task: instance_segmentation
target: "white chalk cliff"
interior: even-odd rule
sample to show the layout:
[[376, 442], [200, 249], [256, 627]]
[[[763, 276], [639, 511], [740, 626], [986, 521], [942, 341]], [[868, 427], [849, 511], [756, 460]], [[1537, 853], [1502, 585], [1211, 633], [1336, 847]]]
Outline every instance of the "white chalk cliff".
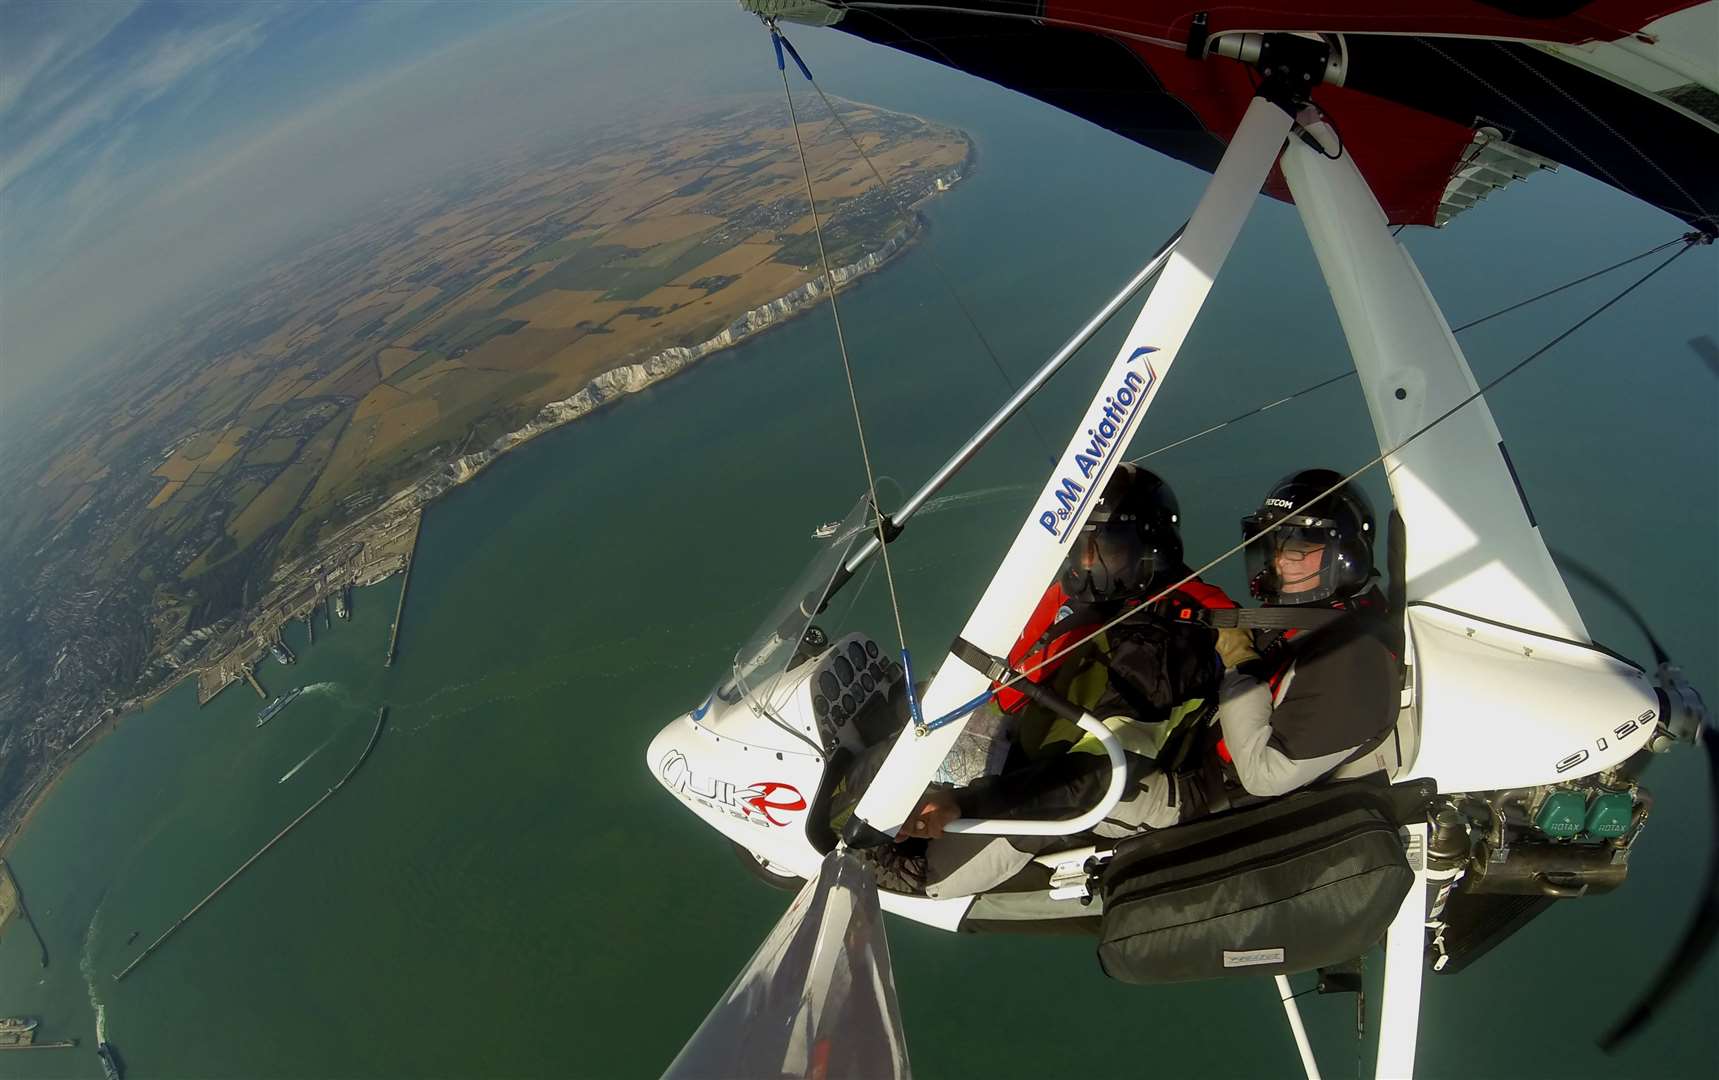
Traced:
[[[638, 362], [602, 372], [572, 396], [545, 404], [526, 425], [502, 436], [484, 448], [459, 457], [389, 498], [375, 513], [392, 514], [418, 507], [474, 477], [497, 457], [539, 435], [585, 415], [622, 396], [635, 393], [677, 373], [713, 353], [732, 346], [792, 316], [816, 303], [828, 291], [822, 274], [784, 296], [742, 314], [712, 338], [688, 347], [673, 346]], [[876, 269], [902, 251], [918, 229], [915, 225], [897, 231], [879, 248], [853, 263], [832, 270], [830, 276], [838, 288]]]

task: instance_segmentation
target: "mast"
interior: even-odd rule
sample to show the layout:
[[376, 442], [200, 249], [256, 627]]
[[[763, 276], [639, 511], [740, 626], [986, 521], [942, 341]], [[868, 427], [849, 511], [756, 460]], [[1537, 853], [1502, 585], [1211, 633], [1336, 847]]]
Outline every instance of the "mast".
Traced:
[[1350, 155], [1341, 152], [1329, 126], [1309, 117], [1308, 133], [1331, 151], [1331, 157], [1292, 140], [1281, 165], [1336, 307], [1359, 376], [1395, 504], [1405, 523], [1407, 598], [1473, 614], [1541, 634], [1588, 644], [1586, 628], [1546, 547], [1503, 440], [1484, 399], [1475, 399], [1422, 435], [1414, 434], [1479, 389], [1462, 351], [1407, 251], [1390, 234], [1384, 214]]

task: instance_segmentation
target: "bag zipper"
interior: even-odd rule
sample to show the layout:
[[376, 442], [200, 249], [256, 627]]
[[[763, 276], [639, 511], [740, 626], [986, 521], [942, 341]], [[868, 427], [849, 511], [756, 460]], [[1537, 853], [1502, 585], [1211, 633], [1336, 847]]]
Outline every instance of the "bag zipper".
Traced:
[[[1212, 871], [1190, 878], [1164, 882], [1159, 889], [1150, 889], [1123, 897], [1114, 897], [1117, 891], [1125, 887], [1125, 883], [1119, 883], [1106, 890], [1105, 904], [1107, 912], [1113, 903], [1133, 901], [1162, 893], [1195, 887], [1250, 871], [1266, 869], [1332, 848], [1370, 832], [1390, 832], [1394, 838], [1396, 830], [1378, 822], [1362, 822], [1350, 827], [1337, 836], [1324, 838], [1318, 842], [1308, 842], [1288, 851], [1276, 853], [1273, 857], [1218, 871]], [[1129, 874], [1129, 883], [1137, 875]]]

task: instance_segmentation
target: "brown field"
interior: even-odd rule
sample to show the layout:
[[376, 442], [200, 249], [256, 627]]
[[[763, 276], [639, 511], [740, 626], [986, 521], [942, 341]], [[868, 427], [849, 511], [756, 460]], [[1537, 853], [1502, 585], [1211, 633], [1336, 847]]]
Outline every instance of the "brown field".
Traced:
[[[640, 354], [675, 343], [695, 343], [685, 337], [700, 329], [710, 329], [715, 305], [705, 306], [702, 292], [694, 290], [675, 290], [700, 301], [651, 318], [628, 315], [618, 315], [606, 324], [612, 333], [589, 339], [594, 350], [599, 350], [606, 360], [597, 370], [613, 367], [629, 358], [642, 359]], [[813, 274], [780, 263], [764, 262], [719, 293], [723, 313], [731, 317], [780, 297], [811, 278]]]
[[289, 511], [316, 475], [314, 467], [301, 464], [287, 467], [227, 525], [227, 530], [241, 551]]
[[600, 291], [551, 289], [507, 310], [508, 316], [528, 321], [532, 328], [547, 330], [574, 328], [579, 322], [603, 323], [634, 303], [629, 301], [600, 301]]
[[657, 318], [666, 318], [671, 311], [705, 298], [704, 290], [687, 288], [683, 286], [666, 285], [654, 290], [636, 303], [641, 306], [660, 308], [664, 314]]
[[248, 481], [227, 494], [224, 500], [231, 508], [242, 508], [248, 504], [267, 487], [267, 483], [260, 481]]
[[788, 293], [813, 278], [814, 274], [782, 263], [764, 262], [756, 266], [718, 294], [723, 307], [736, 315], [763, 305]]
[[460, 359], [466, 368], [509, 371], [527, 370], [548, 361], [554, 354], [584, 335], [578, 330], [545, 330], [528, 327], [512, 334], [498, 336], [489, 340]]
[[396, 311], [387, 317], [387, 321], [391, 323], [437, 297], [441, 291], [440, 287], [432, 286], [426, 286], [408, 296]]
[[410, 400], [410, 396], [385, 382], [375, 387], [359, 402], [353, 417], [354, 422], [366, 419], [402, 404]]
[[[357, 377], [358, 381], [366, 381], [365, 376], [360, 376], [360, 372], [369, 365], [370, 356], [367, 352], [354, 356], [301, 392], [301, 396], [312, 397], [323, 396], [343, 392], [339, 388], [351, 377]], [[366, 380], [372, 384], [378, 381], [379, 377], [372, 367]], [[354, 393], [346, 389], [345, 393]]]
[[146, 505], [146, 509], [153, 510], [165, 504], [180, 490], [183, 485], [182, 481], [168, 481], [150, 502]]
[[604, 234], [600, 242], [639, 249], [678, 240], [707, 231], [723, 224], [722, 218], [701, 214], [673, 213], [665, 203], [655, 207], [651, 216], [641, 221], [627, 223]]
[[401, 294], [389, 292], [382, 288], [378, 288], [363, 293], [347, 302], [337, 309], [337, 317], [344, 317], [374, 305], [378, 306], [397, 302]]
[[247, 466], [254, 465], [279, 464], [290, 460], [297, 451], [299, 441], [294, 438], [275, 438], [264, 443], [246, 455], [245, 462]]
[[249, 429], [235, 426], [223, 434], [220, 440], [205, 456], [198, 466], [202, 470], [212, 472], [219, 469], [239, 453], [241, 441], [249, 434]]
[[71, 452], [63, 455], [50, 464], [35, 482], [38, 488], [46, 488], [65, 478], [82, 478], [94, 465], [91, 454], [99, 452], [93, 437]]
[[395, 348], [383, 348], [377, 357], [377, 364], [380, 370], [381, 379], [386, 380], [395, 372], [408, 365], [419, 356], [420, 352], [414, 350]]
[[366, 456], [372, 459], [382, 458], [419, 431], [429, 427], [438, 417], [440, 409], [435, 400], [420, 399], [412, 401], [378, 416]]
[[304, 377], [310, 373], [308, 364], [286, 368], [268, 384], [264, 390], [252, 400], [252, 405], [262, 405], [283, 404], [296, 395], [302, 387]]
[[179, 449], [179, 453], [190, 459], [199, 460], [207, 456], [220, 441], [222, 432], [218, 431], [204, 431], [187, 440]]
[[773, 256], [779, 248], [773, 243], [757, 243], [745, 242], [730, 248], [676, 279], [672, 284], [684, 284], [704, 277], [718, 275], [740, 275]]
[[[355, 420], [347, 426], [306, 500], [307, 510], [327, 503], [333, 494], [349, 481], [358, 475], [365, 460], [365, 454], [376, 419], [372, 417], [362, 421]], [[301, 531], [295, 524], [294, 533]]]
[[[498, 295], [493, 290], [480, 286], [469, 291], [456, 300], [443, 306], [430, 318], [390, 344], [401, 347], [418, 348], [423, 340], [436, 332], [446, 323], [465, 312], [491, 308], [496, 304]], [[506, 275], [496, 274], [496, 278]]]
[[414, 395], [427, 392], [431, 384], [445, 375], [462, 369], [461, 362], [452, 360], [441, 360], [421, 370], [401, 383], [393, 384], [408, 394]]
[[181, 449], [175, 451], [172, 456], [153, 471], [153, 475], [159, 476], [171, 481], [182, 482], [188, 480], [197, 469], [197, 461], [187, 457]]

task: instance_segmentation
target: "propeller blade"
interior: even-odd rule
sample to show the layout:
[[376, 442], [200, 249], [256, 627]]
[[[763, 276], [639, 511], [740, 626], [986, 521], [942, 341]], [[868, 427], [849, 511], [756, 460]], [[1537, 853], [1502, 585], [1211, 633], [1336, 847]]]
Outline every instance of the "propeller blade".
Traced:
[[[1698, 969], [1719, 937], [1719, 850], [1711, 854], [1701, 893], [1701, 903], [1667, 962], [1631, 1009], [1598, 1040], [1599, 1048], [1610, 1054], [1635, 1034], [1664, 1001], [1669, 1000], [1694, 971]], [[1634, 606], [1614, 586], [1589, 567], [1563, 553], [1554, 551], [1553, 558], [1563, 569], [1600, 592], [1629, 617], [1646, 637], [1660, 667], [1670, 664], [1669, 655]], [[1714, 834], [1719, 836], [1719, 731], [1709, 724], [1700, 728], [1698, 742], [1706, 753]], [[1719, 374], [1719, 348], [1709, 336], [1689, 342]]]
[[1709, 370], [1714, 376], [1719, 377], [1719, 345], [1711, 335], [1704, 335], [1689, 340], [1688, 344], [1705, 362]]
[[667, 1080], [715, 1077], [901, 1078], [911, 1075], [876, 885], [868, 868], [847, 851], [837, 850], [826, 856], [817, 879], [809, 881], [664, 1074]]
[[[1637, 1002], [1597, 1043], [1603, 1051], [1610, 1053], [1635, 1033], [1654, 1013], [1661, 1003], [1669, 999], [1701, 964], [1719, 936], [1719, 852], [1709, 858], [1702, 901], [1674, 951], [1653, 982]], [[1714, 804], [1715, 829], [1719, 831], [1719, 731], [1707, 726], [1702, 732], [1701, 744], [1707, 757], [1711, 796]]]
[[1608, 581], [1586, 565], [1565, 553], [1558, 551], [1549, 551], [1554, 560], [1562, 569], [1586, 583], [1607, 598], [1632, 620], [1645, 636], [1655, 657], [1656, 664], [1669, 664], [1669, 656], [1644, 619], [1630, 601]]

